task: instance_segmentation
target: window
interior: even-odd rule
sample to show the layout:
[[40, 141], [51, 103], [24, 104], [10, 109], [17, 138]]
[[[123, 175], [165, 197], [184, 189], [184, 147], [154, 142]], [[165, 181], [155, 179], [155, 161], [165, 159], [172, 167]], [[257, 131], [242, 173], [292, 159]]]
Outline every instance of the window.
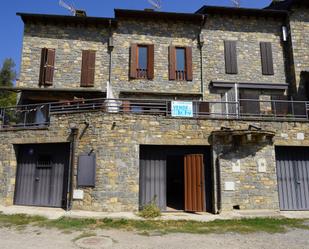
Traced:
[[137, 72], [137, 78], [147, 78], [147, 72], [148, 50], [147, 46], [138, 46], [138, 50], [137, 51], [138, 55]]
[[38, 157], [37, 168], [51, 168], [52, 166], [52, 159], [51, 155], [39, 155]]
[[170, 46], [169, 51], [169, 79], [171, 80], [175, 80], [184, 81], [182, 80], [192, 81], [193, 78], [192, 73], [192, 48], [190, 47], [180, 47]]
[[53, 49], [43, 48], [41, 51], [41, 61], [40, 70], [39, 81], [39, 85], [47, 86], [51, 86], [53, 83], [54, 70], [55, 58], [55, 49]]
[[185, 49], [183, 48], [176, 48], [176, 80], [184, 80], [186, 79], [185, 62]]
[[238, 73], [237, 58], [236, 41], [224, 41], [225, 57], [225, 69], [227, 74], [236, 74]]
[[95, 65], [96, 55], [96, 51], [87, 50], [83, 50], [82, 53], [82, 59], [81, 78], [81, 87], [92, 87], [94, 86], [95, 76]]
[[131, 47], [131, 52], [130, 73], [130, 78], [133, 79], [148, 79], [150, 80], [154, 78], [154, 45], [148, 45], [132, 44]]
[[262, 72], [263, 75], [274, 75], [273, 61], [272, 50], [272, 46], [270, 42], [261, 42], [260, 44], [261, 54]]

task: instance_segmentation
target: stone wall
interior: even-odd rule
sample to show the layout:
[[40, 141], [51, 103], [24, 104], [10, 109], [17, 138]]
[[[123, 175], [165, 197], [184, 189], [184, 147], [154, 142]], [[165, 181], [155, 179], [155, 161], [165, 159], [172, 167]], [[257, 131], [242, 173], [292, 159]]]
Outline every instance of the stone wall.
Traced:
[[[199, 28], [197, 24], [164, 20], [154, 20], [150, 21], [144, 20], [120, 19], [118, 22], [118, 27], [114, 34], [115, 48], [113, 52], [112, 83], [117, 90], [134, 90], [143, 91], [166, 92], [178, 92], [197, 93], [201, 92], [200, 79], [200, 53], [197, 44], [197, 36]], [[129, 79], [129, 69], [130, 49], [131, 43], [150, 44], [154, 44], [154, 80]], [[169, 45], [180, 46], [188, 46], [192, 47], [192, 53], [193, 81], [169, 81]]]
[[[239, 17], [235, 16], [229, 17], [210, 15], [203, 30], [203, 35], [205, 44], [203, 48], [203, 68], [205, 80], [205, 92], [208, 98], [213, 98], [217, 95], [208, 95], [213, 92], [209, 88], [209, 84], [211, 80], [221, 81], [267, 83], [286, 83], [286, 79], [285, 66], [284, 62], [285, 58], [282, 44], [280, 31], [282, 23], [280, 20], [261, 18], [245, 17], [243, 16]], [[225, 40], [237, 41], [238, 74], [225, 74], [224, 43]], [[271, 42], [272, 46], [274, 66], [274, 75], [263, 75], [262, 70], [260, 50], [260, 42]]]
[[306, 96], [306, 84], [308, 84], [308, 77], [302, 77], [302, 72], [309, 72], [309, 58], [308, 54], [309, 44], [309, 13], [308, 8], [296, 8], [291, 11], [290, 18], [290, 28], [292, 44], [292, 50], [294, 63], [292, 66], [294, 70], [295, 74], [295, 81], [293, 85], [293, 94], [297, 99], [302, 100], [307, 100], [308, 96]]
[[107, 49], [108, 29], [104, 27], [80, 26], [47, 25], [41, 24], [26, 24], [24, 32], [22, 57], [19, 87], [38, 87], [41, 56], [41, 50], [43, 47], [56, 49], [55, 66], [53, 85], [51, 88], [79, 88], [80, 84], [82, 55], [82, 50], [96, 50], [96, 63], [94, 88], [99, 89], [105, 89], [109, 76], [109, 56]]
[[[172, 22], [168, 20], [143, 20], [119, 19], [117, 28], [113, 30], [114, 48], [112, 54], [112, 69], [111, 81], [116, 92], [129, 90], [157, 92], [178, 92], [201, 93], [201, 84], [200, 51], [198, 47], [197, 38], [200, 29], [199, 24], [187, 22]], [[281, 41], [281, 20], [257, 18], [209, 16], [203, 30], [204, 44], [202, 57], [203, 63], [203, 80], [205, 99], [218, 99], [218, 93], [211, 91], [209, 87], [211, 80], [216, 80], [242, 82], [281, 83], [286, 82], [283, 47]], [[104, 90], [109, 76], [109, 55], [107, 49], [108, 30], [104, 27], [81, 27], [59, 26], [36, 24], [25, 24], [21, 73], [19, 86], [30, 87], [38, 86], [41, 51], [41, 47], [56, 48], [56, 59], [54, 81], [53, 88], [78, 88], [80, 84], [81, 58], [83, 48], [97, 50], [95, 81], [95, 88]], [[154, 44], [155, 53], [154, 80], [129, 79], [130, 53], [130, 43]], [[170, 45], [181, 46], [191, 46], [193, 55], [193, 81], [172, 81], [168, 80], [169, 62], [168, 49]], [[237, 40], [238, 67], [239, 73], [235, 75], [225, 74], [224, 47], [224, 40]], [[260, 51], [260, 44], [263, 40], [272, 43], [274, 63], [274, 75], [267, 76], [262, 74]]]
[[[70, 141], [70, 125], [76, 124], [81, 134], [85, 126], [84, 122], [88, 121], [90, 125], [83, 136], [77, 142], [76, 156], [83, 152], [88, 152], [93, 149], [97, 157], [97, 175], [95, 188], [84, 188], [85, 194], [83, 201], [74, 201], [74, 209], [105, 211], [132, 211], [138, 209], [139, 178], [139, 145], [210, 145], [212, 131], [220, 129], [221, 126], [230, 127], [234, 129], [247, 129], [250, 123], [276, 132], [275, 145], [304, 146], [309, 146], [309, 134], [307, 130], [307, 123], [226, 121], [220, 120], [203, 120], [170, 118], [162, 116], [106, 114], [100, 112], [88, 113], [61, 115], [52, 115], [51, 120], [51, 126], [47, 129], [6, 131], [0, 130], [0, 184], [0, 203], [8, 205], [13, 203], [16, 167], [16, 158], [14, 145], [19, 144], [66, 142]], [[276, 180], [274, 154], [274, 146], [270, 144], [258, 145], [245, 145], [226, 154], [221, 159], [222, 175], [221, 179], [224, 210], [231, 210], [235, 205], [239, 205], [243, 209], [269, 208], [278, 210], [277, 184]], [[258, 173], [256, 163], [258, 158], [267, 159], [267, 173]], [[237, 173], [232, 171], [233, 162], [240, 158], [241, 171]], [[225, 191], [225, 182], [235, 182], [235, 191]], [[220, 152], [220, 147], [214, 145], [213, 160]], [[297, 139], [297, 133], [304, 133], [304, 140]]]

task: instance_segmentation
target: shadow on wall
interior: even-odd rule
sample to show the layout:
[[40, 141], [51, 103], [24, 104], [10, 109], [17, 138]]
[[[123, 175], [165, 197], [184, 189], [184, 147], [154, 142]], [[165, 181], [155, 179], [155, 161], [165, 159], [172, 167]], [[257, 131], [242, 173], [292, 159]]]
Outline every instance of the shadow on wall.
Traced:
[[297, 89], [295, 89], [296, 94], [295, 99], [298, 100], [306, 101], [309, 100], [309, 72], [305, 71], [302, 71], [300, 77], [300, 81], [299, 85]]
[[221, 159], [228, 160], [242, 159], [250, 157], [255, 157], [257, 153], [266, 147], [266, 146], [273, 145], [273, 144], [272, 140], [267, 139], [264, 141], [259, 141], [255, 139], [253, 139], [250, 141], [244, 141], [244, 138], [241, 136], [236, 136], [231, 139], [226, 140], [224, 139], [216, 139], [212, 144], [214, 150], [217, 155], [221, 155]]

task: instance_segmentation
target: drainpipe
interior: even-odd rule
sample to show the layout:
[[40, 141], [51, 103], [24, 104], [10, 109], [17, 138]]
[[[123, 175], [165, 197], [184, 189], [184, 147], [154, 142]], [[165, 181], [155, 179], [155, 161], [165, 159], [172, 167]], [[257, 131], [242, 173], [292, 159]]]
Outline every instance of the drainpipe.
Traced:
[[200, 70], [201, 74], [200, 75], [201, 81], [200, 90], [202, 94], [202, 100], [206, 99], [205, 98], [204, 89], [203, 70], [203, 54], [204, 38], [202, 33], [203, 29], [204, 26], [206, 22], [206, 18], [204, 14], [202, 17], [202, 21], [199, 32], [198, 37], [198, 47], [200, 51]]
[[222, 212], [222, 198], [221, 177], [220, 160], [223, 153], [220, 153], [216, 158], [216, 175], [217, 191], [217, 208], [216, 213], [219, 214]]
[[113, 36], [112, 25], [112, 21], [110, 18], [109, 23], [109, 33], [108, 44], [109, 60], [109, 81], [111, 85], [112, 66], [112, 52], [114, 47]]
[[72, 124], [71, 131], [71, 136], [72, 136], [70, 148], [70, 162], [68, 176], [68, 194], [67, 207], [67, 211], [71, 210], [72, 209], [73, 199], [73, 182], [74, 174], [75, 158], [76, 144], [78, 133], [78, 128], [73, 125]]

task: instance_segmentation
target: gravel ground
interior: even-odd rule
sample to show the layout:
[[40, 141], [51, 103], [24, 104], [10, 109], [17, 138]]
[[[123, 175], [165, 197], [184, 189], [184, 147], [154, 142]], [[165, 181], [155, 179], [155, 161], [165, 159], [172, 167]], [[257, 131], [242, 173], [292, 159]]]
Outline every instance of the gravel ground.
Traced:
[[[243, 235], [230, 233], [226, 234], [195, 235], [189, 234], [172, 234], [160, 236], [145, 236], [132, 232], [125, 232], [117, 230], [97, 230], [90, 233], [96, 233], [97, 237], [93, 239], [91, 238], [84, 238], [84, 240], [88, 240], [88, 244], [84, 244], [83, 248], [103, 249], [107, 248], [124, 249], [193, 249], [197, 248], [214, 249], [221, 248], [238, 249], [251, 249], [255, 248], [260, 249], [309, 249], [309, 230], [293, 230], [283, 234], [268, 234], [260, 233]], [[82, 248], [76, 245], [81, 243], [74, 241], [84, 232], [65, 233], [61, 231], [53, 229], [46, 229], [34, 227], [29, 227], [22, 230], [17, 230], [13, 228], [0, 228], [0, 248], [3, 249], [67, 249]], [[106, 241], [108, 239], [112, 243], [100, 244], [95, 244], [100, 238]]]

